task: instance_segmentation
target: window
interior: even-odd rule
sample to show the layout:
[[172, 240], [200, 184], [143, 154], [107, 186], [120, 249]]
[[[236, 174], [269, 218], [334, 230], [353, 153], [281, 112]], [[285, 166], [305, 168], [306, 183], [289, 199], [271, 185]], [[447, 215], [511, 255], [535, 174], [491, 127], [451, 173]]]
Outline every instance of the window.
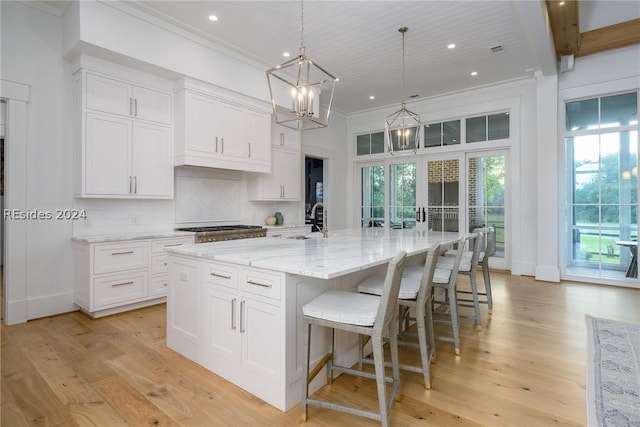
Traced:
[[581, 274], [612, 277], [630, 276], [627, 271], [631, 257], [631, 250], [615, 242], [621, 240], [628, 241], [637, 240], [638, 189], [637, 184], [638, 148], [637, 92], [574, 101], [566, 103], [565, 140], [567, 155], [567, 198], [566, 206], [568, 215], [567, 240], [570, 249], [567, 253], [569, 267], [582, 267]]
[[424, 147], [434, 147], [451, 145], [460, 144], [460, 120], [456, 120], [452, 121], [442, 122], [428, 124], [424, 126]]
[[357, 156], [373, 154], [384, 153], [384, 132], [378, 132], [374, 133], [370, 133], [356, 136]]
[[471, 143], [485, 141], [504, 139], [508, 139], [510, 135], [509, 114], [507, 113], [501, 113], [497, 114], [494, 114], [469, 118], [466, 119], [466, 142]]

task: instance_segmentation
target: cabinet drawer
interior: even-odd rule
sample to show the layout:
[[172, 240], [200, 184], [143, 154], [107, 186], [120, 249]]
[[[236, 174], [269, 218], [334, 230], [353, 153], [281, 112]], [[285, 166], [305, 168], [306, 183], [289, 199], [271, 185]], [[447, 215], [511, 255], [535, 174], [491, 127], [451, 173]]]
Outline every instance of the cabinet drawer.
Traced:
[[148, 275], [146, 271], [133, 274], [125, 274], [111, 275], [94, 279], [94, 295], [93, 297], [94, 307], [100, 307], [112, 305], [124, 302], [130, 302], [147, 297], [148, 293]]
[[243, 291], [273, 299], [280, 300], [281, 298], [282, 276], [275, 274], [271, 274], [259, 271], [243, 269], [241, 273], [240, 288]]
[[204, 281], [208, 283], [219, 285], [234, 289], [238, 289], [238, 269], [230, 266], [212, 263], [208, 263], [205, 268], [205, 276]]
[[168, 292], [168, 275], [159, 275], [161, 276], [152, 277], [150, 281], [150, 296], [166, 296]]
[[159, 239], [155, 239], [151, 241], [151, 253], [163, 253], [165, 248], [170, 247], [174, 247], [183, 245], [194, 244], [194, 236], [184, 236], [186, 237], [173, 238]]
[[131, 242], [115, 244], [99, 244], [94, 247], [94, 274], [110, 273], [125, 270], [139, 269], [148, 267], [148, 241], [142, 241], [140, 242]]
[[168, 270], [168, 259], [167, 255], [161, 254], [163, 255], [151, 255], [151, 275], [163, 274], [167, 274]]

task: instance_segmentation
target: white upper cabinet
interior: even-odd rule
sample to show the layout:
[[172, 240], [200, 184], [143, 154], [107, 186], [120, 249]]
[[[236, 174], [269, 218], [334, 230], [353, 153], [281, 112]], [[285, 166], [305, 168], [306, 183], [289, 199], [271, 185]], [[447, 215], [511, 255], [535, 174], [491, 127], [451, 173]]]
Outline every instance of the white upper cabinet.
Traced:
[[271, 115], [266, 105], [239, 95], [235, 96], [224, 91], [206, 84], [182, 78], [177, 84], [175, 96], [175, 105], [174, 164], [258, 172], [268, 172], [271, 166], [270, 145], [270, 129]]
[[120, 115], [170, 125], [172, 121], [172, 94], [130, 84], [126, 82], [87, 72], [86, 95], [87, 109]]
[[[127, 81], [127, 74], [121, 67], [113, 65], [114, 69], [118, 70], [117, 77], [101, 73], [92, 68], [88, 69], [80, 67], [75, 74], [76, 92], [75, 195], [81, 197], [108, 198], [173, 198], [173, 139], [172, 116], [173, 96], [171, 92]], [[131, 75], [136, 77], [136, 81], [144, 81], [139, 72], [131, 71]], [[101, 62], [102, 67], [110, 68], [108, 64]], [[159, 79], [149, 77], [150, 82]]]
[[252, 174], [248, 182], [248, 194], [250, 200], [263, 201], [302, 201], [302, 161], [300, 137], [300, 132], [276, 125], [272, 125], [271, 140], [271, 173]]

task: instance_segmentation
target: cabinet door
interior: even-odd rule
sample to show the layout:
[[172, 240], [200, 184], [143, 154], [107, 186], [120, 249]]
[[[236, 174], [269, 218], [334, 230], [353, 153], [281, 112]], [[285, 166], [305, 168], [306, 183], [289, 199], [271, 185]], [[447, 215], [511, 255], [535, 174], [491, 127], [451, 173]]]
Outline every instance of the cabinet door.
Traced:
[[132, 172], [133, 177], [133, 196], [172, 197], [173, 172], [171, 134], [171, 128], [136, 122], [133, 126], [133, 152], [132, 156], [133, 162]]
[[240, 309], [240, 333], [242, 341], [242, 349], [241, 362], [243, 373], [247, 375], [254, 388], [274, 388], [280, 386], [283, 335], [284, 331], [281, 312], [279, 307], [249, 298], [243, 296]]
[[249, 150], [249, 159], [268, 163], [270, 161], [271, 153], [270, 134], [271, 136], [271, 115], [251, 110], [247, 110], [247, 126]]
[[300, 151], [301, 149], [300, 132], [280, 125], [273, 125], [272, 128], [271, 139], [271, 143], [274, 147]]
[[222, 102], [220, 104], [220, 115], [221, 131], [220, 152], [224, 157], [228, 157], [246, 159], [248, 156], [248, 144], [246, 139], [245, 116], [245, 111], [243, 107]]
[[133, 98], [134, 102], [133, 109], [133, 116], [139, 119], [147, 120], [167, 124], [171, 124], [172, 118], [172, 98], [170, 94], [150, 89], [133, 86]]
[[235, 375], [235, 368], [238, 364], [240, 349], [239, 316], [240, 301], [236, 293], [227, 292], [218, 288], [214, 285], [205, 287], [204, 304], [206, 305], [204, 311], [205, 315], [204, 336], [204, 349], [209, 353], [207, 358], [215, 371], [229, 379], [233, 379]]
[[132, 121], [128, 119], [92, 113], [86, 113], [86, 131], [85, 178], [85, 192], [89, 195], [110, 195], [115, 196], [130, 195], [132, 188], [131, 151]]
[[283, 184], [283, 199], [293, 201], [297, 201], [301, 200], [302, 176], [302, 164], [300, 152], [291, 152], [283, 150], [273, 150], [273, 158], [277, 160], [272, 160], [274, 171], [277, 170]]
[[86, 104], [88, 109], [126, 116], [131, 116], [133, 107], [132, 94], [132, 86], [127, 83], [105, 77], [87, 73], [86, 80]]
[[219, 153], [221, 146], [221, 137], [217, 122], [219, 103], [213, 99], [190, 93], [186, 94], [186, 149], [204, 154], [213, 155]]
[[203, 312], [199, 309], [200, 297], [199, 289], [201, 288], [199, 261], [188, 259], [174, 258], [169, 261], [169, 286], [167, 302], [167, 326], [168, 332], [170, 331], [195, 344], [200, 344], [201, 332], [199, 322], [199, 317]]

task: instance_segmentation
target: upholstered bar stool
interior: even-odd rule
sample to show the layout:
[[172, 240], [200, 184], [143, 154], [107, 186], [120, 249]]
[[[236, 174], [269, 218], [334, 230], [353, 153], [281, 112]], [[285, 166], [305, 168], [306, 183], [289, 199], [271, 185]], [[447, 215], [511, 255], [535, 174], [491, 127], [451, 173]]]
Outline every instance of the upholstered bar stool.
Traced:
[[[452, 342], [454, 345], [454, 351], [456, 355], [460, 355], [460, 348], [457, 295], [457, 290], [456, 286], [458, 273], [462, 257], [467, 240], [474, 238], [476, 234], [471, 234], [461, 237], [455, 244], [457, 249], [445, 251], [453, 254], [453, 256], [447, 258], [446, 265], [438, 265], [444, 257], [439, 255], [432, 283], [434, 296], [431, 301], [432, 307], [435, 307], [448, 309], [448, 314], [437, 311], [433, 311], [433, 324], [447, 324], [451, 326], [451, 336], [443, 335], [435, 335], [435, 339], [439, 341]], [[422, 268], [418, 266], [407, 266], [404, 270], [403, 277], [419, 277], [422, 273]], [[444, 292], [443, 299], [440, 300], [436, 299], [435, 292], [437, 288]]]
[[[458, 298], [458, 307], [469, 307], [474, 309], [473, 315], [461, 314], [459, 312], [459, 317], [475, 319], [476, 329], [481, 331], [481, 325], [477, 279], [476, 274], [481, 251], [484, 249], [484, 235], [481, 231], [477, 231], [474, 237], [469, 239], [469, 244], [473, 243], [472, 251], [463, 251], [460, 261], [458, 271], [458, 275], [464, 275], [469, 277], [471, 291], [457, 289], [457, 293], [471, 296], [471, 298]], [[437, 268], [449, 269], [453, 267], [455, 256], [441, 256], [438, 261]]]
[[[427, 254], [421, 278], [403, 277], [401, 282], [398, 296], [399, 314], [399, 339], [409, 335], [417, 336], [419, 342], [398, 340], [399, 345], [415, 347], [419, 348], [421, 357], [421, 367], [407, 364], [399, 364], [400, 369], [423, 373], [425, 389], [431, 389], [430, 366], [432, 359], [435, 355], [435, 349], [431, 301], [432, 295], [432, 283], [436, 265], [440, 252], [440, 243], [430, 248]], [[369, 276], [358, 285], [358, 292], [370, 294], [381, 296], [384, 288], [384, 277], [378, 276]], [[359, 350], [360, 362], [374, 363], [373, 359], [363, 356], [363, 349], [364, 343], [360, 335], [359, 340]], [[416, 321], [417, 335], [408, 331], [410, 321]], [[415, 313], [415, 318], [409, 316], [412, 309]]]
[[[332, 290], [324, 293], [302, 307], [304, 344], [303, 353], [305, 370], [302, 387], [301, 418], [303, 422], [307, 420], [307, 406], [312, 405], [341, 411], [381, 421], [383, 426], [388, 426], [390, 409], [399, 389], [399, 374], [397, 341], [398, 327], [398, 318], [397, 299], [403, 270], [406, 259], [406, 252], [401, 251], [389, 262], [381, 297], [351, 292]], [[327, 369], [327, 379], [330, 384], [335, 371], [376, 379], [380, 412], [373, 411], [309, 397], [309, 384], [326, 363]], [[352, 332], [371, 337], [375, 363], [375, 374], [334, 364], [335, 333], [336, 329]], [[330, 351], [310, 373], [310, 346], [312, 325], [331, 328]], [[386, 377], [383, 347], [383, 333], [389, 333], [392, 368], [392, 377]], [[387, 398], [386, 381], [392, 384], [390, 393]]]
[[[481, 267], [485, 291], [483, 293], [478, 289], [477, 293], [478, 295], [480, 304], [487, 304], [489, 312], [489, 314], [492, 314], [493, 303], [491, 289], [491, 284], [489, 270], [489, 258], [495, 254], [496, 250], [496, 235], [494, 226], [488, 226], [490, 227], [477, 228], [472, 231], [477, 232], [481, 232], [485, 234], [484, 245], [479, 254], [478, 266]], [[462, 264], [469, 264], [473, 255], [472, 251], [466, 251], [463, 254]], [[446, 255], [454, 255], [455, 251], [446, 251]]]

